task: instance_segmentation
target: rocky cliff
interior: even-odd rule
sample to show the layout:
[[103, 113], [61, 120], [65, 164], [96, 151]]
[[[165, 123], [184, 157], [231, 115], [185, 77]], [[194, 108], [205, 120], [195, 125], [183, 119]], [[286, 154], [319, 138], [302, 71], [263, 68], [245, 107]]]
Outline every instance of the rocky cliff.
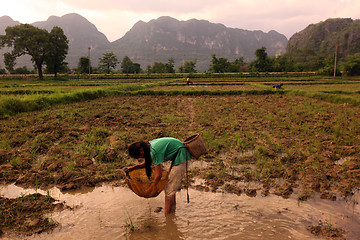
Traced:
[[156, 61], [166, 62], [168, 58], [173, 57], [176, 63], [180, 64], [184, 61], [193, 60], [197, 59], [197, 66], [202, 70], [207, 70], [212, 54], [216, 54], [219, 57], [225, 57], [231, 60], [241, 57], [248, 61], [254, 59], [254, 52], [260, 47], [265, 46], [269, 55], [273, 56], [277, 54], [284, 53], [288, 39], [283, 35], [274, 31], [267, 33], [260, 31], [251, 31], [227, 27], [222, 24], [215, 24], [208, 21], [192, 19], [187, 21], [179, 21], [170, 17], [161, 17], [147, 23], [140, 21], [136, 23], [130, 31], [126, 33], [124, 37], [110, 44], [116, 53], [127, 55], [142, 65]]
[[287, 47], [287, 53], [294, 57], [305, 52], [311, 54], [321, 57], [333, 56], [337, 47], [338, 58], [342, 59], [348, 55], [352, 55], [360, 51], [360, 20], [353, 20], [349, 18], [337, 18], [335, 19], [331, 19], [315, 24], [310, 25], [303, 30], [293, 35], [289, 40]]
[[[84, 56], [88, 56], [88, 48], [91, 47], [91, 58], [92, 66], [96, 67], [98, 63], [98, 58], [110, 51], [114, 52], [120, 62], [124, 56], [128, 56], [135, 62], [139, 62], [144, 70], [147, 65], [152, 65], [155, 61], [162, 62], [167, 62], [169, 58], [175, 58], [175, 66], [181, 65], [184, 61], [197, 60], [197, 69], [202, 71], [208, 70], [212, 54], [234, 60], [235, 58], [244, 57], [245, 61], [249, 61], [255, 58], [254, 54], [257, 48], [265, 46], [270, 57], [284, 52], [287, 44], [287, 38], [283, 35], [274, 31], [266, 33], [261, 31], [251, 31], [234, 28], [229, 28], [221, 24], [212, 23], [208, 21], [192, 19], [187, 21], [179, 21], [170, 17], [162, 17], [152, 20], [147, 23], [142, 21], [137, 22], [122, 38], [110, 43], [104, 34], [98, 31], [96, 26], [83, 17], [75, 13], [71, 13], [61, 17], [51, 16], [45, 21], [32, 23], [35, 26], [50, 31], [54, 26], [58, 26], [62, 28], [69, 41], [69, 52], [66, 60], [69, 64], [70, 69], [76, 67], [80, 57]], [[13, 26], [20, 23], [12, 20], [10, 17], [2, 17], [0, 20], [0, 33], [4, 35], [6, 26]], [[29, 58], [19, 58], [17, 61], [17, 67], [26, 65], [32, 68]], [[0, 66], [3, 66], [2, 56], [5, 49], [0, 50]]]

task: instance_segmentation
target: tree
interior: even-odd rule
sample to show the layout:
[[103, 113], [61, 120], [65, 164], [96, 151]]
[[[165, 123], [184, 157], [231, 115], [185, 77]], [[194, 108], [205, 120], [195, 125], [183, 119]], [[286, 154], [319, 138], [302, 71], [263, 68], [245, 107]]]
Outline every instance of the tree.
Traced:
[[151, 65], [147, 65], [146, 72], [147, 74], [151, 74], [152, 73], [152, 69]]
[[0, 67], [0, 74], [6, 74], [6, 70], [1, 68], [1, 65]]
[[113, 52], [108, 52], [110, 53], [106, 53], [100, 58], [99, 59], [99, 68], [100, 70], [105, 72], [108, 74], [113, 70], [111, 69], [115, 69], [118, 63], [119, 63], [117, 58]]
[[14, 71], [14, 67], [16, 63], [15, 60], [16, 60], [16, 56], [15, 58], [11, 53], [4, 53], [4, 61], [5, 67], [9, 73], [13, 73]]
[[167, 63], [163, 64], [165, 63], [159, 62], [155, 62], [152, 67], [150, 66], [147, 67], [147, 73], [175, 73], [174, 66], [174, 58], [170, 58]]
[[278, 57], [274, 57], [272, 61], [273, 62], [272, 66], [272, 70], [276, 72], [291, 72], [295, 71], [295, 68], [293, 60], [289, 58], [290, 57], [286, 54], [285, 54]]
[[121, 69], [123, 73], [133, 73], [133, 63], [129, 57], [127, 56], [125, 56], [122, 61], [121, 64]]
[[244, 58], [242, 57], [238, 57], [240, 58], [236, 59], [232, 62], [230, 64], [229, 68], [229, 72], [243, 72], [247, 71], [247, 66], [245, 62], [244, 63]]
[[[323, 61], [323, 67], [317, 72], [321, 75], [330, 76], [334, 76], [334, 63], [335, 65], [334, 57], [331, 56], [327, 58]], [[336, 69], [336, 73], [335, 74], [336, 76], [340, 76], [341, 74], [339, 70], [340, 69]]]
[[[58, 45], [61, 43], [65, 43], [60, 41], [66, 41], [66, 39], [62, 38], [54, 43], [50, 42], [53, 40], [50, 33], [43, 29], [40, 29], [29, 24], [22, 24], [11, 27], [7, 27], [5, 31], [7, 33], [1, 37], [2, 45], [6, 45], [9, 47], [13, 47], [11, 54], [14, 58], [27, 54], [31, 56], [31, 60], [34, 64], [37, 69], [38, 73], [40, 79], [43, 79], [43, 73], [42, 68], [45, 60], [54, 48], [54, 45]], [[54, 31], [53, 36], [58, 34], [60, 32], [54, 27]]]
[[219, 58], [218, 59], [214, 53], [212, 56], [211, 65], [209, 71], [216, 73], [221, 73], [228, 72], [230, 65], [227, 58], [222, 58], [224, 57]]
[[343, 64], [343, 69], [347, 75], [353, 76], [357, 76], [360, 75], [360, 53], [356, 53], [356, 54], [348, 56], [346, 60]]
[[165, 72], [168, 73], [175, 73], [174, 66], [174, 62], [175, 62], [174, 58], [169, 58], [167, 63], [165, 65]]
[[255, 51], [255, 56], [256, 54], [257, 59], [250, 63], [250, 67], [251, 71], [256, 72], [267, 72], [272, 71], [271, 60], [268, 56], [266, 51], [266, 47], [261, 47]]
[[198, 72], [196, 70], [196, 60], [192, 61], [185, 61], [183, 65], [179, 67], [179, 72], [184, 73], [194, 73]]
[[152, 73], [166, 73], [166, 67], [164, 63], [160, 62], [155, 62], [153, 65], [152, 69], [151, 67]]
[[69, 49], [68, 42], [69, 42], [63, 31], [60, 27], [54, 26], [49, 35], [49, 42], [50, 40], [49, 48], [48, 52], [45, 57], [45, 62], [47, 66], [47, 71], [50, 73], [54, 73], [55, 77], [56, 77], [58, 72], [64, 71], [67, 67], [67, 63], [65, 62], [64, 61], [68, 52], [68, 47]]
[[[78, 64], [78, 66], [77, 71], [81, 74], [85, 73], [89, 73], [89, 66], [90, 62], [88, 57], [80, 57]], [[91, 71], [91, 66], [90, 68], [90, 73]]]
[[140, 64], [132, 62], [130, 58], [127, 56], [125, 56], [122, 61], [121, 64], [121, 68], [123, 73], [139, 73], [141, 71]]
[[134, 73], [139, 73], [143, 70], [141, 70], [141, 65], [138, 63], [133, 63]]
[[17, 68], [14, 70], [14, 74], [27, 74], [36, 73], [33, 71], [28, 70], [26, 66], [21, 67]]
[[286, 54], [293, 63], [294, 69], [296, 71], [316, 71], [322, 67], [323, 67], [323, 61], [322, 56], [318, 55], [316, 51], [312, 49], [305, 49], [301, 50], [294, 50]]
[[240, 57], [236, 59], [232, 62], [229, 62], [227, 58], [222, 58], [224, 57], [219, 58], [218, 59], [214, 53], [212, 56], [211, 65], [209, 71], [212, 72], [216, 73], [235, 72], [243, 72], [247, 70], [247, 65], [244, 61], [244, 57]]

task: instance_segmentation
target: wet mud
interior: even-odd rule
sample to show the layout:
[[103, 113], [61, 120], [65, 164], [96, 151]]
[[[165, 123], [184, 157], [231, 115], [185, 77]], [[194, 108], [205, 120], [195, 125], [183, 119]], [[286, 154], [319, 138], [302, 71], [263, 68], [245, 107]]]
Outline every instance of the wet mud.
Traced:
[[8, 232], [16, 232], [23, 235], [31, 235], [35, 233], [40, 233], [49, 231], [55, 228], [59, 224], [55, 222], [44, 216], [45, 214], [54, 212], [55, 211], [62, 211], [64, 207], [63, 203], [56, 203], [55, 204], [56, 200], [50, 196], [46, 196], [38, 193], [32, 193], [34, 194], [25, 195], [12, 199], [13, 198], [0, 197], [0, 212], [1, 230], [0, 235], [4, 234]]
[[[251, 197], [242, 195], [198, 191], [191, 188], [189, 192], [190, 198], [190, 204], [186, 200], [186, 190], [181, 190], [177, 195], [177, 207], [175, 215], [165, 215], [163, 210], [164, 198], [163, 192], [157, 198], [144, 199], [137, 196], [126, 187], [106, 185], [100, 187], [84, 189], [83, 191], [75, 190], [64, 193], [55, 187], [47, 192], [69, 207], [64, 208], [63, 211], [56, 211], [48, 216], [58, 225], [50, 231], [40, 233], [31, 236], [15, 234], [4, 234], [4, 239], [12, 240], [19, 239], [149, 239], [268, 239], [319, 239], [355, 239], [360, 233], [358, 226], [360, 222], [359, 206], [353, 206], [351, 202], [341, 201], [334, 202], [323, 199], [317, 196], [305, 202], [300, 202], [294, 197], [286, 199], [275, 195]], [[2, 189], [1, 193], [10, 198], [14, 197], [20, 193], [31, 194], [36, 189], [23, 189], [11, 184]], [[45, 191], [38, 190], [38, 194], [45, 194]]]
[[[56, 187], [61, 192], [74, 191], [109, 183], [119, 187], [125, 186], [125, 177], [121, 168], [137, 163], [126, 155], [127, 145], [138, 140], [170, 136], [184, 139], [194, 132], [200, 132], [208, 144], [209, 154], [201, 158], [203, 163], [193, 166], [189, 171], [190, 187], [208, 194], [225, 193], [235, 197], [248, 197], [252, 199], [278, 197], [284, 199], [294, 198], [301, 202], [309, 202], [316, 196], [333, 204], [347, 200], [358, 206], [358, 199], [353, 196], [360, 186], [360, 151], [359, 126], [360, 108], [348, 105], [341, 106], [299, 96], [261, 96], [220, 96], [184, 97], [148, 96], [116, 97], [60, 106], [50, 109], [33, 113], [25, 113], [10, 117], [0, 119], [0, 180], [2, 185], [13, 184], [26, 188], [34, 188], [44, 191]], [[342, 228], [332, 223], [324, 226], [313, 220], [306, 231], [318, 235], [340, 239], [347, 234]], [[9, 228], [9, 224], [0, 226], [0, 230], [6, 235], [10, 232], [30, 234], [53, 229], [54, 225], [38, 230], [34, 220], [32, 228], [26, 228], [30, 217], [24, 217], [24, 230]], [[42, 223], [43, 215], [30, 218]], [[17, 196], [20, 203], [24, 201], [21, 196]], [[49, 207], [43, 214], [54, 210]], [[54, 200], [61, 200], [55, 195]]]

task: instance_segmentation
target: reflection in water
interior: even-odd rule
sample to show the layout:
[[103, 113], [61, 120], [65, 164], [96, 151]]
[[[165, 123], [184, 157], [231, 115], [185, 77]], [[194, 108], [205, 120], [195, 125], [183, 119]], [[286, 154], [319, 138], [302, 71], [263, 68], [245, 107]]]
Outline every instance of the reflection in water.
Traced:
[[177, 217], [173, 214], [166, 216], [162, 213], [155, 215], [149, 213], [146, 217], [144, 216], [137, 218], [137, 227], [134, 231], [130, 231], [125, 235], [126, 239], [133, 240], [137, 240], [141, 239], [150, 240], [156, 239], [163, 240], [181, 240], [186, 239], [183, 232], [181, 232], [177, 223], [178, 221]]
[[[186, 198], [186, 191], [181, 191], [177, 196], [177, 208], [175, 214], [167, 216], [162, 212], [154, 212], [159, 207], [163, 207], [164, 196], [162, 192], [158, 197], [149, 199], [140, 198], [127, 188], [119, 187], [104, 186], [89, 190], [85, 193], [62, 193], [56, 188], [49, 190], [50, 195], [72, 207], [76, 207], [74, 211], [67, 210], [57, 213], [52, 213], [49, 217], [61, 224], [52, 233], [45, 233], [25, 238], [26, 239], [62, 239], [66, 240], [99, 239], [157, 239], [161, 240], [176, 239], [218, 239], [234, 240], [243, 239], [267, 239], [271, 240], [294, 239], [317, 239], [305, 229], [308, 225], [317, 224], [321, 221], [329, 223], [336, 227], [341, 227], [347, 231], [347, 239], [356, 239], [360, 234], [360, 216], [359, 205], [340, 201], [333, 202], [328, 200], [322, 200], [317, 197], [306, 202], [298, 203], [296, 199], [285, 199], [276, 196], [258, 197], [253, 198], [242, 195], [202, 192], [189, 189], [191, 202], [187, 205]], [[0, 188], [0, 193], [6, 197], [15, 197], [23, 193], [30, 193], [36, 190], [25, 190], [12, 185]]]
[[185, 239], [182, 233], [180, 232], [176, 223], [176, 219], [175, 214], [170, 214], [166, 216], [166, 224], [168, 239], [177, 240]]

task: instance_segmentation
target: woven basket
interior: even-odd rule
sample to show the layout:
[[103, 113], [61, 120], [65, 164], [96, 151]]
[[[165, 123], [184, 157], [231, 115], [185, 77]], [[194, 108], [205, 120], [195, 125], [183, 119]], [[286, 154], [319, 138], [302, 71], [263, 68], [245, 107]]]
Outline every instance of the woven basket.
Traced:
[[207, 154], [207, 149], [204, 142], [202, 138], [199, 134], [195, 134], [188, 138], [182, 143], [184, 143], [186, 148], [188, 149], [190, 153], [195, 159], [199, 159], [200, 156], [206, 154]]
[[153, 182], [155, 176], [155, 172], [153, 168], [152, 174], [150, 180], [148, 178], [146, 174], [145, 168], [139, 168], [141, 169], [136, 169], [128, 172], [127, 177], [127, 183], [130, 189], [136, 194], [141, 197], [148, 198], [150, 198], [158, 196], [164, 188], [167, 182], [168, 178], [168, 172], [165, 170], [162, 171], [162, 177], [160, 181], [156, 183], [156, 184], [152, 191], [148, 194], [145, 193]]

